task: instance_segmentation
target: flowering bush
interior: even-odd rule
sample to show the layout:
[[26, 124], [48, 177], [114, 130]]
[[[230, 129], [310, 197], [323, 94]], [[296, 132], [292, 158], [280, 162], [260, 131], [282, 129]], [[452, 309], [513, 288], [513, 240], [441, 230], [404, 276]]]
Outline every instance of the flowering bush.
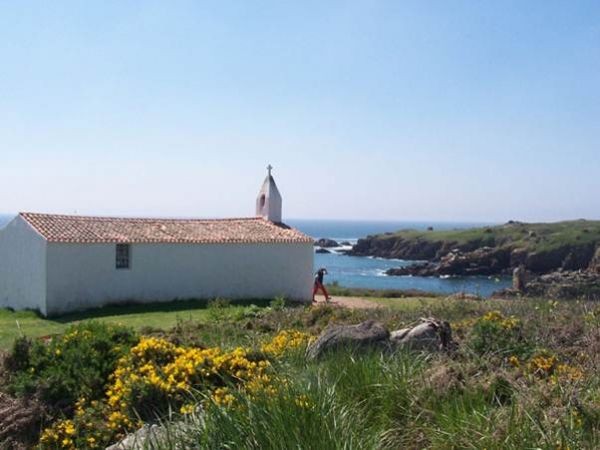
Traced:
[[298, 349], [305, 349], [310, 342], [314, 339], [310, 334], [294, 330], [283, 330], [276, 335], [272, 340], [262, 345], [261, 350], [265, 353], [278, 357], [279, 357], [288, 352]]
[[[43, 447], [68, 449], [83, 448], [99, 448], [121, 437], [127, 432], [141, 426], [143, 421], [165, 414], [170, 408], [182, 414], [192, 413], [196, 406], [194, 399], [199, 392], [207, 401], [207, 408], [212, 403], [227, 407], [234, 403], [236, 389], [251, 394], [272, 395], [276, 393], [276, 384], [286, 383], [283, 379], [275, 383], [270, 364], [264, 355], [239, 347], [227, 352], [216, 347], [204, 349], [178, 346], [163, 339], [144, 336], [130, 351], [119, 359], [115, 370], [108, 378], [109, 382], [105, 398], [88, 402], [83, 398], [78, 400], [73, 419], [63, 420], [43, 431], [40, 441]], [[283, 331], [262, 346], [263, 352], [278, 357], [291, 350], [307, 345], [310, 335], [295, 331]], [[309, 404], [302, 398], [303, 404]]]
[[[104, 388], [107, 378], [114, 370], [117, 362], [138, 339], [134, 332], [125, 327], [108, 325], [97, 322], [88, 322], [70, 327], [62, 337], [55, 337], [46, 342], [39, 340], [31, 341], [25, 346], [23, 341], [16, 343], [11, 358], [20, 360], [15, 371], [9, 374], [8, 390], [18, 395], [37, 395], [48, 405], [58, 410], [68, 409], [69, 405], [74, 405], [77, 399], [83, 396], [90, 398], [101, 398], [104, 393]], [[27, 340], [23, 337], [20, 341]]]
[[583, 372], [578, 368], [562, 362], [554, 355], [549, 354], [546, 352], [541, 352], [530, 359], [526, 366], [528, 373], [532, 374], [540, 378], [548, 379], [554, 384], [568, 382], [575, 382], [581, 380], [583, 377]]
[[488, 353], [494, 353], [502, 355], [519, 354], [523, 354], [528, 352], [529, 348], [525, 340], [523, 339], [520, 320], [512, 316], [507, 317], [498, 311], [490, 311], [475, 321], [470, 334], [472, 348], [477, 352], [481, 354]]

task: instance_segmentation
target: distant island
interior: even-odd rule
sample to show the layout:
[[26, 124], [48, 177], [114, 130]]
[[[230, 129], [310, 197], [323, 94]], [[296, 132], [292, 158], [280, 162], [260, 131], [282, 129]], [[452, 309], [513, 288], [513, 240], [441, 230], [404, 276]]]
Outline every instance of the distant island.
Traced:
[[[588, 294], [592, 286], [596, 298], [596, 290], [600, 291], [598, 275], [600, 271], [600, 221], [582, 220], [551, 223], [529, 223], [510, 221], [503, 225], [459, 230], [427, 231], [406, 230], [370, 236], [359, 240], [348, 254], [356, 256], [371, 256], [418, 261], [411, 266], [388, 269], [387, 275], [442, 276], [457, 276], [486, 275], [490, 276], [511, 275], [519, 268], [532, 286], [538, 286], [534, 293], [548, 295], [547, 290], [539, 289], [539, 286], [585, 286], [584, 290], [568, 288], [573, 295]], [[521, 281], [515, 281], [515, 289]]]

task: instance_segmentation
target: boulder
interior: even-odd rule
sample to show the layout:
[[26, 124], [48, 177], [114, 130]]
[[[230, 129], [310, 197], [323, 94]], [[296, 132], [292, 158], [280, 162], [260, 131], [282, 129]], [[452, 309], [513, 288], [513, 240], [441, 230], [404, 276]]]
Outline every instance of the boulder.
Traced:
[[[133, 433], [129, 434], [119, 442], [108, 447], [104, 450], [148, 450], [168, 448], [196, 448], [198, 427], [204, 426], [204, 421], [201, 411], [196, 411], [196, 420], [192, 421], [171, 421], [167, 429], [164, 425], [150, 424], [145, 424], [139, 429]], [[177, 441], [178, 445], [173, 447], [173, 440]]]
[[374, 346], [385, 347], [389, 345], [389, 331], [380, 323], [372, 320], [368, 320], [357, 325], [333, 325], [326, 328], [317, 339], [316, 341], [311, 344], [307, 350], [307, 357], [310, 359], [316, 359], [322, 356], [326, 352], [344, 347], [372, 347]]
[[383, 350], [391, 350], [395, 348], [406, 348], [421, 351], [445, 351], [453, 349], [456, 345], [452, 339], [451, 327], [448, 322], [432, 318], [422, 318], [417, 325], [399, 330], [390, 333], [381, 323], [371, 320], [366, 321], [356, 325], [332, 325], [325, 329], [315, 342], [311, 344], [307, 350], [307, 358], [312, 359], [317, 359], [327, 352], [345, 347], [358, 348], [379, 348]]
[[524, 291], [526, 283], [526, 278], [525, 269], [523, 265], [519, 266], [513, 270], [512, 284], [512, 288], [517, 291]]
[[398, 347], [409, 348], [413, 350], [437, 351], [448, 350], [452, 349], [456, 345], [452, 339], [451, 328], [448, 322], [439, 320], [432, 318], [423, 318], [418, 325], [394, 331], [390, 333], [390, 340], [392, 344]]
[[159, 448], [160, 442], [164, 436], [165, 432], [163, 428], [155, 424], [151, 425], [145, 424], [144, 426], [135, 432], [128, 435], [123, 439], [121, 441], [106, 448], [106, 450], [141, 450], [149, 448]]
[[327, 249], [320, 247], [315, 250], [315, 253], [320, 254], [327, 254], [331, 253], [331, 251]]
[[326, 248], [339, 247], [339, 243], [337, 241], [330, 239], [326, 238], [322, 238], [318, 240], [317, 240], [314, 245], [319, 247]]

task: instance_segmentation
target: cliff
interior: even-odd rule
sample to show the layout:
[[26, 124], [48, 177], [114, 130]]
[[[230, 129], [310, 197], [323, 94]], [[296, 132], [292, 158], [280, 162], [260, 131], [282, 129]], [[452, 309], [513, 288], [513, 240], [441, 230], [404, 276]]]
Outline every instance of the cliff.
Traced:
[[509, 222], [503, 225], [462, 230], [424, 231], [406, 230], [367, 237], [358, 241], [349, 254], [359, 256], [373, 256], [409, 260], [428, 261], [408, 267], [389, 270], [390, 275], [489, 275], [509, 273], [516, 267], [523, 265], [528, 271], [539, 274], [551, 272], [555, 270], [583, 270], [600, 268], [600, 221], [577, 220], [553, 223], [535, 223]]

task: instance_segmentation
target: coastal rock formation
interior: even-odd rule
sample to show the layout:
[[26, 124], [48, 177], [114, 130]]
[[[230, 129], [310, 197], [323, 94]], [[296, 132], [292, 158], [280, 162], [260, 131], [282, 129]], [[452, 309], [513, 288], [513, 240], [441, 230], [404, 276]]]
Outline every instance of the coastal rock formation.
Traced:
[[600, 271], [600, 222], [581, 220], [551, 224], [529, 224], [512, 221], [502, 226], [461, 230], [421, 231], [409, 230], [361, 238], [348, 254], [358, 256], [369, 256], [420, 261], [412, 266], [392, 269], [387, 272], [388, 275], [440, 276], [445, 275], [467, 276], [472, 275], [510, 275], [515, 268], [523, 266], [526, 271], [536, 274], [548, 273], [561, 269], [566, 271], [587, 270]]
[[326, 248], [339, 247], [339, 243], [337, 241], [327, 238], [322, 238], [316, 241], [315, 241], [314, 245], [322, 248]]
[[505, 273], [510, 266], [510, 249], [484, 247], [475, 251], [464, 253], [457, 251], [452, 251], [446, 255], [440, 258], [439, 262], [432, 262], [417, 264], [401, 268], [389, 269], [386, 273], [390, 275], [440, 276], [447, 275], [457, 275], [461, 276], [476, 275], [489, 275]]
[[509, 298], [519, 296], [537, 298], [570, 299], [600, 300], [600, 273], [591, 271], [566, 271], [560, 270], [551, 273], [538, 276], [533, 278], [525, 283], [522, 289], [509, 288], [494, 293], [492, 297], [501, 298]]
[[589, 271], [600, 274], [600, 246], [598, 246], [588, 268]]
[[320, 247], [315, 250], [315, 253], [320, 254], [327, 254], [331, 253], [331, 251], [325, 248]]

